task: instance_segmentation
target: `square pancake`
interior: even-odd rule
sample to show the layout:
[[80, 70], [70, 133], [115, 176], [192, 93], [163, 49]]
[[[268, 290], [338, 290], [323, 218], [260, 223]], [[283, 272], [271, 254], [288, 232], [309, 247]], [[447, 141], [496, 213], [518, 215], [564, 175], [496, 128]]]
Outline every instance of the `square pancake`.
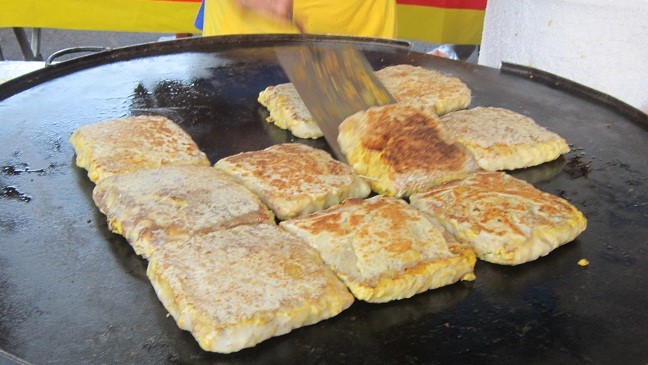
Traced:
[[[462, 81], [455, 77], [447, 76], [435, 71], [411, 65], [398, 65], [387, 67], [376, 72], [376, 75], [397, 101], [411, 104], [421, 109], [441, 115], [452, 111], [467, 108], [471, 101], [471, 91]], [[293, 135], [302, 138], [319, 138], [323, 135], [320, 129], [300, 97], [293, 84], [289, 83], [268, 87], [259, 94], [258, 101], [267, 108], [270, 114], [266, 121], [273, 123], [280, 128], [290, 130]]]
[[350, 199], [341, 204], [309, 216], [292, 219], [280, 223], [281, 227], [301, 237], [319, 252], [325, 263], [341, 278], [357, 299], [378, 303], [410, 297], [418, 293], [454, 283], [460, 280], [474, 280], [473, 268], [477, 258], [471, 249], [446, 240], [445, 230], [429, 221], [423, 214], [400, 199], [382, 196], [376, 196], [365, 200]]
[[157, 169], [145, 169], [126, 174], [114, 175], [101, 180], [94, 188], [93, 198], [100, 211], [107, 216], [109, 227], [112, 231], [125, 237], [134, 248], [136, 253], [148, 258], [161, 246], [166, 242], [181, 238], [247, 224], [274, 223], [274, 214], [261, 202], [258, 197], [227, 174], [210, 166], [170, 166]]
[[380, 194], [401, 197], [424, 191], [433, 186], [450, 180], [464, 177], [477, 170], [478, 166], [468, 151], [454, 140], [445, 132], [436, 115], [406, 104], [398, 103], [380, 107], [373, 107], [368, 110], [356, 113], [343, 121], [340, 126], [338, 140], [340, 147], [348, 162], [358, 174], [367, 179], [373, 190]]
[[487, 107], [478, 107], [473, 109], [457, 111], [444, 115], [440, 120], [448, 134], [470, 151], [481, 168], [488, 171], [509, 170], [534, 166], [554, 160], [563, 154], [568, 153], [570, 149], [565, 140], [558, 135], [537, 124], [534, 120], [521, 114], [503, 108]]
[[457, 77], [445, 75], [436, 71], [413, 65], [402, 64], [383, 68], [375, 74], [398, 102], [410, 104], [422, 110], [442, 115], [457, 110], [467, 108], [471, 102], [471, 90]]
[[543, 192], [526, 182], [515, 178], [503, 172], [478, 172], [465, 179], [452, 181], [433, 188], [427, 192], [410, 196], [411, 205], [428, 214], [429, 218], [446, 228], [461, 243], [472, 246], [480, 259], [497, 264], [514, 265], [525, 263], [546, 255], [559, 246], [573, 240], [586, 229], [587, 221], [583, 214], [574, 206], [562, 198]]
[[269, 115], [266, 122], [273, 123], [280, 128], [290, 130], [293, 135], [300, 138], [309, 138], [314, 139], [324, 136], [292, 83], [287, 83], [268, 87], [259, 94], [258, 99], [259, 103], [268, 109]]
[[354, 299], [343, 284], [326, 266], [316, 252], [300, 239], [274, 225], [261, 224], [254, 226], [241, 226], [226, 230], [195, 236], [183, 242], [166, 245], [154, 253], [149, 262], [147, 273], [159, 299], [175, 320], [179, 328], [190, 331], [201, 347], [207, 351], [229, 353], [253, 346], [271, 337], [287, 333], [296, 328], [315, 323], [334, 316], [350, 306]]
[[145, 168], [155, 168], [172, 165], [190, 165], [209, 166], [210, 162], [206, 156], [187, 133], [180, 127], [172, 121], [162, 116], [137, 116], [111, 120], [89, 125], [82, 126], [75, 130], [71, 136], [70, 141], [76, 152], [76, 162], [78, 166], [88, 170], [88, 177], [95, 183], [109, 176], [130, 172]]
[[327, 208], [348, 198], [363, 198], [369, 195], [371, 191], [370, 186], [348, 166], [334, 159], [327, 152], [304, 145], [295, 143], [288, 143], [273, 146], [263, 150], [246, 152], [224, 158], [217, 162], [215, 166], [236, 177], [251, 190], [260, 196], [261, 200], [282, 220], [304, 215]]

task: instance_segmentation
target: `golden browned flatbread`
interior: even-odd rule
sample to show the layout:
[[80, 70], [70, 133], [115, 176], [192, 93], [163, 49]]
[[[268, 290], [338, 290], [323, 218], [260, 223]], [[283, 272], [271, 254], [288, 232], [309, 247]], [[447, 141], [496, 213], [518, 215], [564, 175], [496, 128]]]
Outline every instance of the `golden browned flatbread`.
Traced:
[[177, 240], [191, 236], [247, 224], [274, 223], [274, 216], [270, 210], [262, 204], [259, 198], [229, 175], [213, 167], [197, 166], [171, 166], [158, 169], [147, 169], [125, 174], [115, 175], [101, 180], [94, 189], [93, 196], [95, 203], [108, 219], [110, 229], [114, 232], [126, 237], [137, 253], [147, 258], [156, 250], [167, 242]]
[[162, 116], [139, 116], [112, 120], [89, 125], [82, 126], [75, 130], [71, 136], [70, 141], [76, 152], [76, 161], [77, 165], [88, 170], [89, 179], [96, 183], [111, 175], [126, 173], [146, 168], [155, 168], [172, 165], [189, 165], [210, 166], [209, 160], [185, 131], [172, 121]]
[[433, 188], [426, 193], [411, 195], [411, 205], [427, 213], [430, 218], [445, 227], [459, 242], [472, 246], [480, 259], [498, 264], [515, 265], [530, 261], [546, 255], [557, 247], [573, 240], [586, 228], [587, 221], [581, 212], [566, 200], [539, 190], [527, 183], [502, 172], [478, 172], [465, 179], [452, 181]]
[[323, 259], [344, 282], [356, 298], [371, 302], [383, 302], [410, 297], [415, 294], [431, 289], [451, 284], [459, 280], [470, 280], [474, 279], [473, 270], [476, 259], [473, 251], [446, 239], [444, 229], [428, 221], [423, 214], [399, 199], [381, 196], [376, 196], [365, 200], [352, 199], [324, 211], [279, 223], [281, 227], [301, 237], [320, 252]]
[[259, 94], [258, 100], [263, 106], [267, 108], [270, 114], [267, 120], [270, 123], [274, 123], [277, 127], [290, 130], [293, 135], [302, 138], [318, 138], [324, 136], [304, 103], [301, 99], [294, 85], [289, 83], [268, 87]]
[[381, 107], [373, 107], [366, 111], [359, 112], [348, 118], [340, 125], [339, 144], [349, 163], [357, 173], [367, 179], [374, 191], [387, 195], [400, 197], [423, 191], [442, 182], [463, 177], [478, 169], [477, 164], [465, 149], [444, 132], [435, 115], [406, 104], [394, 104]]
[[569, 152], [570, 148], [562, 137], [538, 125], [530, 118], [506, 109], [490, 107], [479, 107], [474, 109], [458, 111], [447, 114], [440, 118], [445, 130], [459, 143], [469, 150], [481, 168], [488, 171], [507, 170], [530, 167], [554, 160], [563, 154]]
[[[397, 101], [411, 104], [420, 109], [440, 115], [468, 107], [471, 101], [471, 91], [462, 81], [455, 77], [444, 75], [436, 71], [410, 65], [397, 65], [387, 67], [376, 72], [376, 75]], [[266, 121], [273, 123], [280, 128], [290, 130], [293, 135], [302, 138], [319, 138], [323, 135], [320, 129], [300, 97], [293, 84], [288, 83], [268, 87], [259, 94], [258, 101], [267, 108], [270, 114]]]
[[282, 220], [311, 213], [331, 206], [349, 198], [365, 198], [371, 191], [367, 183], [354, 173], [350, 167], [334, 159], [324, 151], [296, 143], [289, 143], [273, 146], [264, 150], [241, 153], [221, 159], [215, 166], [238, 178], [243, 184], [260, 196], [263, 202], [272, 209], [278, 218]]
[[252, 346], [266, 339], [287, 333], [295, 328], [315, 323], [334, 316], [350, 306], [354, 299], [344, 285], [324, 264], [317, 253], [299, 238], [273, 225], [262, 224], [254, 226], [243, 226], [193, 237], [186, 241], [166, 245], [154, 253], [149, 262], [147, 274], [160, 300], [182, 329], [190, 331], [202, 348], [207, 351], [228, 353]]
[[386, 67], [376, 72], [377, 76], [398, 102], [410, 104], [420, 109], [440, 115], [468, 107], [471, 101], [471, 91], [459, 78], [442, 74], [436, 71], [417, 66], [404, 64]]

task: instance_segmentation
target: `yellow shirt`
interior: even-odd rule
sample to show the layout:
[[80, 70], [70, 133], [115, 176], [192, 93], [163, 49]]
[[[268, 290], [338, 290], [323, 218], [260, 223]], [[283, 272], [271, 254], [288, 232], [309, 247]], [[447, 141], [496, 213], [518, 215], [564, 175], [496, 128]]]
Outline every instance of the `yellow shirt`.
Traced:
[[[308, 33], [346, 35], [387, 38], [396, 38], [396, 5], [395, 0], [294, 0], [293, 18], [300, 21]], [[206, 0], [205, 5], [203, 35], [282, 33], [297, 33], [298, 31], [289, 21], [281, 22], [277, 20], [243, 8], [234, 0]]]

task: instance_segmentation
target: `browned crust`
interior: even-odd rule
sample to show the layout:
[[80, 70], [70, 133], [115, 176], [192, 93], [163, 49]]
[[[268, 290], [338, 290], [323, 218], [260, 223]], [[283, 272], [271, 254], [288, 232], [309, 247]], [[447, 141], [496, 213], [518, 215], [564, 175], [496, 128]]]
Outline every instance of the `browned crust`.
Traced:
[[373, 132], [363, 137], [361, 148], [368, 150], [382, 152], [382, 161], [391, 167], [397, 173], [405, 173], [414, 169], [420, 169], [422, 164], [431, 165], [440, 170], [452, 170], [463, 167], [469, 158], [462, 147], [449, 138], [446, 133], [442, 130], [436, 117], [411, 107], [400, 105], [394, 105], [381, 108], [373, 108], [367, 111], [364, 121]]
[[423, 191], [429, 187], [451, 179], [462, 177], [477, 169], [476, 163], [468, 152], [460, 145], [454, 142], [443, 129], [436, 116], [407, 104], [393, 104], [380, 107], [373, 107], [366, 111], [357, 113], [345, 120], [340, 126], [340, 135], [338, 139], [343, 152], [358, 174], [366, 176], [373, 189], [379, 193], [397, 196], [404, 196]]

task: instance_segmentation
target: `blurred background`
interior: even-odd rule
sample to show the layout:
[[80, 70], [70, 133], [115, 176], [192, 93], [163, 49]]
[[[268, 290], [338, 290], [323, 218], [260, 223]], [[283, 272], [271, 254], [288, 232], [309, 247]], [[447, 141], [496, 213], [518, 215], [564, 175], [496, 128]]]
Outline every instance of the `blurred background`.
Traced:
[[[180, 37], [193, 36], [188, 34], [152, 33], [130, 32], [89, 31], [52, 29], [40, 29], [40, 48], [36, 55], [39, 61], [45, 60], [55, 52], [63, 49], [75, 47], [101, 47], [116, 48], [145, 43], [170, 40]], [[26, 61], [13, 28], [0, 28], [0, 47], [5, 61]], [[452, 45], [458, 59], [477, 63], [477, 45]], [[419, 52], [431, 52], [441, 46], [441, 44], [415, 40], [409, 40], [412, 44], [412, 49]], [[33, 29], [22, 29], [27, 41], [31, 43]], [[80, 56], [81, 54], [62, 56], [61, 60]]]
[[[95, 46], [115, 48], [144, 43], [153, 42], [163, 39], [174, 39], [176, 34], [121, 32], [95, 31], [67, 30], [57, 29], [41, 29], [40, 34], [41, 39], [40, 50], [41, 60], [47, 59], [52, 53], [67, 48], [85, 46]], [[5, 60], [10, 61], [24, 61], [25, 59], [16, 36], [13, 28], [0, 28], [0, 45]], [[31, 42], [33, 29], [23, 29], [28, 40]]]
[[[397, 0], [398, 38], [411, 41], [414, 51], [436, 54], [495, 68], [506, 62], [527, 66], [558, 75], [613, 96], [643, 111], [648, 113], [648, 92], [645, 85], [648, 74], [648, 0], [521, 0], [512, 2], [504, 0]], [[117, 48], [130, 45], [174, 39], [178, 36], [200, 36], [200, 30], [193, 25], [202, 0], [106, 0], [80, 1], [70, 0], [24, 1], [0, 0], [0, 60], [19, 62], [47, 59], [52, 53], [66, 48], [84, 46]], [[9, 65], [5, 62], [0, 64], [0, 79], [5, 74], [13, 75], [39, 65]], [[62, 60], [81, 55], [75, 54], [57, 59]]]

